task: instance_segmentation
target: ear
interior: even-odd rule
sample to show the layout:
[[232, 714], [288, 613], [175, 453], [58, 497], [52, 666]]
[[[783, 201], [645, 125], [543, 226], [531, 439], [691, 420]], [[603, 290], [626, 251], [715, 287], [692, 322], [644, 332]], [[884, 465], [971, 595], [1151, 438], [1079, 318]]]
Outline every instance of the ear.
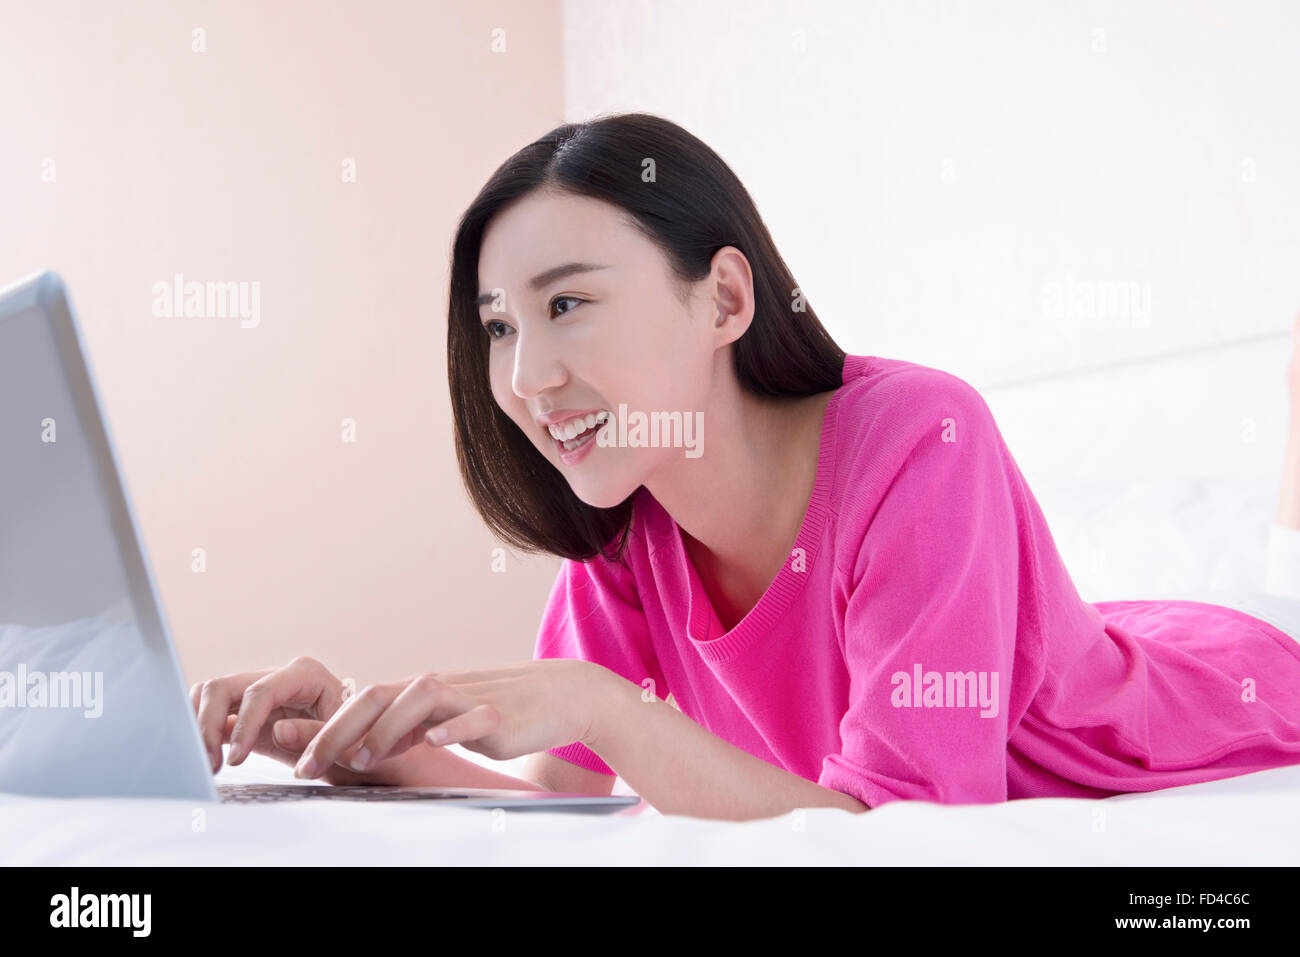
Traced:
[[708, 281], [711, 285], [714, 311], [714, 328], [720, 337], [717, 345], [723, 345], [738, 340], [746, 331], [753, 319], [755, 303], [752, 269], [745, 255], [734, 246], [727, 246], [718, 250], [712, 258], [711, 271]]

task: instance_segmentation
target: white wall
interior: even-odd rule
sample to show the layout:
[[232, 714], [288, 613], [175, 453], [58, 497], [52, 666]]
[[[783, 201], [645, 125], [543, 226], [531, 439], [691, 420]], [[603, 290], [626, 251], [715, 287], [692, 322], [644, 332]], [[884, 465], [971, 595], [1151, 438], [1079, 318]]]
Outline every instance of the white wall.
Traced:
[[920, 361], [962, 376], [985, 395], [1025, 473], [1100, 476], [1183, 474], [1277, 477], [1287, 412], [1284, 378], [1291, 322], [1300, 306], [1300, 6], [1286, 3], [860, 2], [565, 0], [565, 118], [574, 121], [598, 112], [644, 109], [678, 121], [715, 148], [747, 184], [786, 259], [823, 321], [847, 350]]

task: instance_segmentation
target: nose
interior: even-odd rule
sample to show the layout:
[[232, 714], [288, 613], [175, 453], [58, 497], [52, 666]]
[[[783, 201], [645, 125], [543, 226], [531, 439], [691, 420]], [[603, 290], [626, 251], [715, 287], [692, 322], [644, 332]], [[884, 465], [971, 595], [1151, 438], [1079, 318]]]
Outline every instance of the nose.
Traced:
[[555, 352], [555, 345], [543, 331], [518, 332], [516, 338], [512, 379], [512, 389], [519, 398], [528, 399], [564, 383], [565, 375], [563, 366]]

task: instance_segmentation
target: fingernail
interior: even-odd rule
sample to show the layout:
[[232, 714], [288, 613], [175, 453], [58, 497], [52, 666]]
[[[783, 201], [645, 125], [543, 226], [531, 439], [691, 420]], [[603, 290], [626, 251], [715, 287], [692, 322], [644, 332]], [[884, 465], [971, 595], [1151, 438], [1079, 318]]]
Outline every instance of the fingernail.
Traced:
[[297, 743], [297, 730], [293, 725], [281, 723], [276, 725], [273, 731], [274, 736], [277, 742], [283, 746], [291, 746]]
[[352, 770], [361, 771], [365, 770], [368, 766], [371, 756], [368, 748], [363, 747], [357, 754], [351, 764]]
[[227, 763], [234, 763], [238, 757], [239, 751], [239, 744], [232, 739], [227, 756]]
[[316, 761], [314, 757], [303, 762], [300, 762], [295, 771], [295, 777], [310, 778], [315, 776], [316, 770]]

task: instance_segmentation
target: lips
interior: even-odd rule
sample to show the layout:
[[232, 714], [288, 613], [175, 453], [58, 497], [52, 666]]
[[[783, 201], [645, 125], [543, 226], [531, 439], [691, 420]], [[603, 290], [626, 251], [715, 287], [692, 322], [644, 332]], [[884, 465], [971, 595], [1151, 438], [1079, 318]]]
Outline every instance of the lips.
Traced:
[[611, 413], [605, 410], [598, 410], [581, 415], [576, 415], [557, 423], [548, 425], [547, 430], [556, 441], [561, 443], [579, 438], [589, 432], [594, 433], [611, 418]]
[[561, 441], [557, 441], [562, 451], [567, 453], [580, 450], [594, 443], [598, 434], [605, 426], [606, 422], [601, 422], [594, 429], [588, 430], [572, 439]]
[[606, 422], [601, 422], [594, 428], [585, 430], [574, 438], [563, 441], [552, 437], [552, 441], [556, 442], [556, 451], [561, 462], [570, 467], [576, 467], [592, 454], [598, 440], [598, 434], [605, 428]]

